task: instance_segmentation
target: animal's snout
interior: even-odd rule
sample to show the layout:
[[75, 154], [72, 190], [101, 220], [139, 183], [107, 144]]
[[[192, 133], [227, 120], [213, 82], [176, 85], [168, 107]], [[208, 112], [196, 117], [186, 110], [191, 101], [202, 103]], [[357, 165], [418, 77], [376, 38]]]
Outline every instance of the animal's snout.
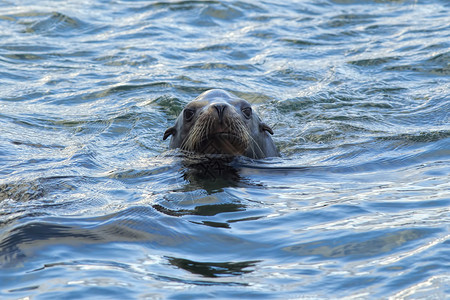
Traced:
[[218, 114], [218, 118], [220, 123], [222, 123], [223, 119], [224, 113], [228, 105], [226, 104], [221, 103], [217, 103], [212, 105], [216, 110]]

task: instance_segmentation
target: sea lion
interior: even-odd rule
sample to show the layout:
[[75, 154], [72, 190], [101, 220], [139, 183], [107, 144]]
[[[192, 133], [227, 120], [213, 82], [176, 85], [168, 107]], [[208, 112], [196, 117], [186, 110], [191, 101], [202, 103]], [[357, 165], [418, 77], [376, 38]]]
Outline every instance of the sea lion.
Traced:
[[252, 109], [251, 105], [246, 101], [223, 90], [217, 89], [212, 89], [201, 94], [191, 102], [187, 104], [176, 120], [174, 126], [167, 129], [164, 134], [163, 139], [164, 140], [171, 136], [170, 149], [178, 148], [187, 151], [205, 154], [223, 154], [235, 156], [241, 155], [256, 159], [268, 157], [280, 156], [278, 151], [269, 134], [273, 135], [272, 129], [262, 121]]

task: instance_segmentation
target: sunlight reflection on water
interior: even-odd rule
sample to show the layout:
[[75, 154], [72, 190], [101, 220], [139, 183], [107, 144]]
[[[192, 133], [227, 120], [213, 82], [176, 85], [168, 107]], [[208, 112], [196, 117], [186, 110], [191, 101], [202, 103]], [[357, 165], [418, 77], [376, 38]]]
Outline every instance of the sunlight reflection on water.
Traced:
[[[318, 1], [313, 2], [177, 1], [127, 1], [5, 2], [0, 5], [0, 158], [0, 295], [4, 299], [89, 297], [126, 298], [330, 298], [421, 298], [446, 299], [449, 294], [449, 161], [450, 155], [448, 18], [449, 8], [445, 0], [422, 3], [414, 1]], [[221, 171], [196, 169], [177, 150], [169, 150], [162, 136], [188, 101], [210, 88], [223, 88], [250, 102], [264, 121], [274, 129], [274, 139], [283, 157], [260, 160], [238, 158]]]

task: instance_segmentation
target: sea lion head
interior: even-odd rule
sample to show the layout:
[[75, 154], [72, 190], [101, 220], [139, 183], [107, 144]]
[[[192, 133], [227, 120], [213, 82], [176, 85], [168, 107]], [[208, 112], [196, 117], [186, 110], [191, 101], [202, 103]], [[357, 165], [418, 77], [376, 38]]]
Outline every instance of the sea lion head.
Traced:
[[178, 117], [174, 126], [166, 130], [163, 138], [164, 140], [171, 136], [170, 148], [179, 148], [186, 151], [208, 154], [245, 155], [250, 157], [257, 158], [269, 156], [277, 156], [278, 152], [274, 146], [275, 152], [267, 153], [265, 145], [259, 145], [269, 138], [271, 143], [274, 144], [266, 132], [273, 134], [272, 129], [261, 121], [248, 102], [227, 92], [222, 90], [215, 89], [204, 92], [186, 106]]

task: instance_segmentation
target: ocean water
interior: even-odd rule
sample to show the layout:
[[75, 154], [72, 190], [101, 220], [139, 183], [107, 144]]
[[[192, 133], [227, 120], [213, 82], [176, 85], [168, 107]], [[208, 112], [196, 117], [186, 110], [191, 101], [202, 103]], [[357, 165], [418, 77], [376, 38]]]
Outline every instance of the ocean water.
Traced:
[[[0, 1], [0, 299], [448, 299], [450, 295], [450, 2], [442, 0], [420, 1], [361, 1], [343, 0], [295, 1], [136, 1], [119, 0], [69, 1], [17, 1]], [[258, 160], [236, 158], [225, 172], [193, 170], [178, 151], [172, 151], [162, 137], [186, 103], [210, 88], [222, 88], [248, 100], [274, 131], [273, 138], [283, 157]]]

